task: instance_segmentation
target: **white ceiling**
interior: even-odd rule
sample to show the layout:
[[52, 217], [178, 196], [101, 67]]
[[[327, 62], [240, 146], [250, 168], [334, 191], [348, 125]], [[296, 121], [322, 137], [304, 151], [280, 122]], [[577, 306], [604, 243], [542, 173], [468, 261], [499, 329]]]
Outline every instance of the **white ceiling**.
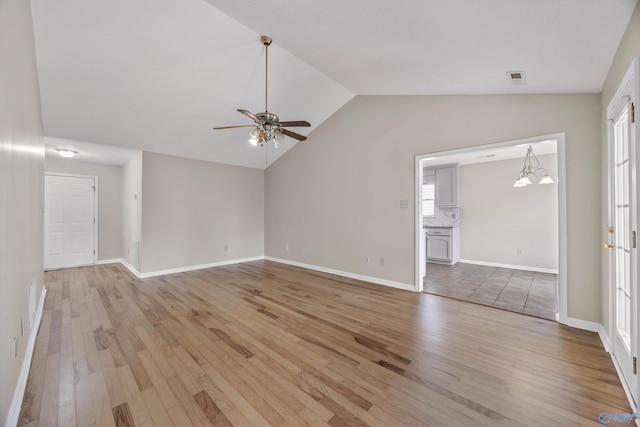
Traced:
[[56, 150], [61, 149], [75, 151], [76, 155], [75, 154], [72, 160], [93, 163], [97, 163], [120, 166], [125, 165], [135, 154], [139, 153], [139, 150], [124, 148], [101, 144], [97, 144], [81, 141], [49, 137], [45, 137], [45, 156], [53, 158], [62, 158]]
[[[636, 0], [351, 0], [280, 0], [267, 2], [268, 7], [258, 7], [251, 1], [207, 0], [212, 5], [257, 32], [268, 32], [286, 49], [356, 94], [450, 94], [599, 92], [620, 40], [635, 6]], [[527, 86], [510, 86], [506, 72], [525, 70]]]
[[[313, 127], [291, 129], [310, 136], [306, 143], [314, 143], [313, 130], [357, 94], [442, 94], [599, 92], [637, 0], [349, 0], [273, 0], [266, 2], [243, 0], [32, 0], [37, 57], [46, 136], [259, 168], [266, 167], [297, 142], [288, 138], [278, 151], [263, 149], [247, 145], [247, 129], [212, 131], [214, 126], [252, 123], [235, 108], [259, 112], [264, 110], [264, 50], [259, 36], [266, 33], [275, 40], [269, 51], [269, 110], [278, 114], [282, 120], [308, 120]], [[508, 82], [507, 71], [526, 72], [527, 85], [515, 87]]]
[[534, 155], [539, 156], [553, 154], [557, 154], [557, 139], [552, 139], [515, 145], [503, 146], [485, 147], [474, 149], [463, 149], [459, 150], [454, 154], [443, 154], [425, 158], [422, 162], [423, 167], [429, 167], [448, 164], [458, 163], [462, 165], [466, 165], [491, 162], [520, 158], [524, 161], [528, 148], [532, 148]]

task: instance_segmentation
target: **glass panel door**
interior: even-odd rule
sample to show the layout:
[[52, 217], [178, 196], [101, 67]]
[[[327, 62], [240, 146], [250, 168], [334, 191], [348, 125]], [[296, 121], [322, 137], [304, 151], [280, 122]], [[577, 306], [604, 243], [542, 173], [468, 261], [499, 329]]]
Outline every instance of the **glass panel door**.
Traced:
[[629, 135], [629, 128], [628, 107], [624, 107], [614, 125], [614, 198], [613, 202], [614, 216], [615, 285], [616, 305], [616, 328], [621, 340], [627, 351], [631, 352], [631, 323], [632, 319], [631, 302], [631, 244], [630, 203], [631, 189]]
[[611, 352], [634, 401], [637, 401], [638, 386], [637, 371], [637, 336], [638, 332], [637, 323], [637, 285], [638, 281], [636, 231], [638, 226], [637, 187], [636, 177], [638, 153], [637, 148], [637, 115], [633, 117], [634, 104], [638, 96], [637, 79], [640, 75], [640, 62], [635, 60], [607, 109], [609, 157], [608, 171], [609, 189], [609, 241], [604, 245], [610, 252], [609, 260], [611, 300], [610, 334]]

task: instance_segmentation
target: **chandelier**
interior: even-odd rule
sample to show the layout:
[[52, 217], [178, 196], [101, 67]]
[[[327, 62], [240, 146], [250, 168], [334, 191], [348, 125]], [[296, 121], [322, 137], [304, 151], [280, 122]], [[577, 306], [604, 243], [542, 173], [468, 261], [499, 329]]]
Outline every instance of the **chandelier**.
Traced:
[[539, 184], [553, 184], [554, 182], [550, 175], [547, 173], [546, 169], [542, 168], [538, 159], [533, 152], [532, 147], [529, 145], [522, 170], [519, 172], [518, 177], [513, 186], [514, 187], [525, 187], [532, 184], [531, 178], [540, 178]]

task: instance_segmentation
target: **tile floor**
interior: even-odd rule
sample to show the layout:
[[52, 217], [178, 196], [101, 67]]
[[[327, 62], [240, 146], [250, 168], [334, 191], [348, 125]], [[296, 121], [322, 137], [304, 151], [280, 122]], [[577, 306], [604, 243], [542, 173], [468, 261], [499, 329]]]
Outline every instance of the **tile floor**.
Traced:
[[424, 290], [429, 293], [463, 300], [552, 320], [556, 320], [557, 304], [557, 274], [531, 272], [527, 271], [459, 263], [453, 266], [427, 263]]

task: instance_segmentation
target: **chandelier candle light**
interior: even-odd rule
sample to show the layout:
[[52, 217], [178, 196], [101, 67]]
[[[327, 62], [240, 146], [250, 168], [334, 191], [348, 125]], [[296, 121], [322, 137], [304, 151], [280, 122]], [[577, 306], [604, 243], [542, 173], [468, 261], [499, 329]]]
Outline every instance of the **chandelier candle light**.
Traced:
[[[550, 175], [547, 173], [546, 169], [542, 168], [538, 159], [533, 152], [531, 146], [529, 146], [526, 155], [523, 168], [519, 173], [518, 177], [513, 186], [514, 187], [524, 187], [532, 184], [531, 178], [540, 178], [539, 184], [553, 184], [554, 182]], [[532, 163], [533, 160], [536, 163]]]

